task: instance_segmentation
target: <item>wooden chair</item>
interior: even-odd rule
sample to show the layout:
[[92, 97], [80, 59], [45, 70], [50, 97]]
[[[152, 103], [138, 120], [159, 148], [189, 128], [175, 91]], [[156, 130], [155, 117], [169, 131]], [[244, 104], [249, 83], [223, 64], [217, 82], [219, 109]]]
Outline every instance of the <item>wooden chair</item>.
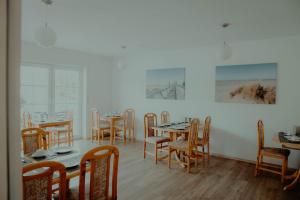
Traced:
[[[79, 189], [71, 188], [71, 197], [67, 199], [77, 199], [82, 200], [86, 199], [95, 200], [101, 199], [106, 200], [117, 200], [117, 188], [118, 170], [119, 152], [117, 147], [108, 145], [95, 148], [89, 151], [85, 154], [81, 160], [80, 166]], [[86, 184], [86, 175], [89, 170], [89, 184]], [[110, 182], [110, 175], [112, 175], [111, 182], [112, 180], [111, 189], [109, 184]], [[113, 154], [113, 165], [111, 168], [111, 158]], [[111, 191], [111, 195], [109, 195], [109, 191]], [[112, 174], [110, 171], [112, 168]], [[88, 192], [86, 189], [87, 186]]]
[[91, 131], [91, 135], [92, 143], [95, 140], [99, 142], [100, 142], [100, 138], [103, 141], [105, 134], [104, 136], [104, 131], [106, 131], [106, 134], [110, 129], [110, 125], [107, 123], [101, 120], [99, 111], [95, 109], [94, 109], [92, 110], [91, 111], [91, 118], [90, 123]]
[[197, 151], [197, 144], [198, 132], [200, 124], [200, 120], [196, 118], [192, 120], [190, 130], [188, 136], [188, 140], [177, 140], [169, 143], [168, 165], [170, 169], [171, 167], [171, 156], [174, 151], [177, 155], [182, 155], [181, 157], [183, 161], [179, 161], [185, 166], [187, 166], [187, 172], [190, 173], [191, 160], [194, 160], [195, 164], [196, 167], [197, 165], [197, 156], [198, 158]]
[[170, 122], [170, 113], [167, 111], [162, 111], [160, 115], [160, 120], [161, 124], [168, 123]]
[[69, 123], [68, 126], [58, 127], [54, 130], [53, 134], [55, 137], [55, 143], [59, 145], [65, 143], [69, 144], [73, 144], [74, 139], [73, 130], [73, 112], [67, 111], [65, 112], [61, 112], [56, 114], [58, 115], [62, 115], [60, 116], [60, 120], [70, 121], [70, 125]]
[[32, 122], [31, 114], [28, 112], [23, 112], [22, 117], [22, 121], [23, 121], [22, 125], [24, 127], [22, 127], [23, 129], [28, 128], [29, 128], [33, 127]]
[[124, 126], [125, 124], [124, 133], [125, 137], [124, 138], [126, 142], [126, 135], [128, 130], [128, 135], [130, 140], [135, 140], [135, 113], [134, 109], [128, 108], [130, 109], [126, 109], [123, 114], [124, 118]]
[[[288, 162], [288, 157], [290, 153], [291, 152], [287, 149], [278, 148], [264, 147], [264, 127], [263, 123], [260, 119], [257, 124], [258, 132], [258, 150], [256, 166], [255, 171], [255, 176], [257, 176], [260, 170], [269, 172], [281, 175], [281, 181], [283, 184], [285, 176]], [[278, 159], [282, 161], [282, 165], [281, 167], [277, 165], [272, 164], [263, 162], [263, 156]]]
[[[146, 154], [148, 154], [155, 157], [155, 162], [157, 165], [157, 161], [161, 158], [158, 158], [158, 150], [159, 150], [164, 148], [168, 146], [163, 144], [165, 143], [168, 143], [170, 140], [170, 138], [168, 137], [157, 136], [157, 135], [152, 128], [153, 127], [157, 126], [157, 117], [155, 113], [146, 113], [144, 117], [144, 159], [146, 158]], [[150, 144], [154, 144], [155, 148], [155, 153], [148, 152], [146, 151], [147, 143]]]
[[[170, 113], [167, 111], [162, 111], [160, 115], [160, 123], [162, 124], [169, 123], [170, 121]], [[168, 134], [169, 137], [168, 131], [162, 131], [161, 134], [164, 135]]]
[[23, 150], [24, 154], [30, 154], [35, 152], [36, 150], [41, 149], [48, 149], [49, 147], [49, 134], [42, 129], [38, 128], [27, 128], [22, 130], [22, 136]]
[[52, 198], [52, 185], [53, 175], [55, 172], [59, 172], [59, 180], [60, 178], [59, 187], [59, 193], [58, 200], [66, 200], [66, 173], [64, 165], [58, 162], [50, 161], [44, 161], [36, 163], [27, 165], [23, 167], [23, 199], [26, 200], [40, 199], [51, 200]]
[[[207, 154], [208, 161], [209, 160], [210, 154], [210, 146], [209, 142], [211, 129], [211, 117], [209, 116], [205, 118], [205, 123], [203, 129], [203, 137], [201, 138], [198, 137], [197, 146], [201, 148], [202, 150], [202, 152], [199, 152], [201, 156], [202, 155], [204, 158]], [[207, 152], [205, 152], [205, 147], [207, 148]]]

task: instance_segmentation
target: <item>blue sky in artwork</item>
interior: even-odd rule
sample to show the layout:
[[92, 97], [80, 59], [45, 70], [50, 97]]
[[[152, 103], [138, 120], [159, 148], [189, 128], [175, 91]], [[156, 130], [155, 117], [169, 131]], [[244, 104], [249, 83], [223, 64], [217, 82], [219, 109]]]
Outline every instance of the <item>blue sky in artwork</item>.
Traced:
[[216, 69], [216, 80], [254, 80], [273, 79], [277, 79], [277, 63], [267, 63], [265, 64], [257, 64], [241, 65], [221, 66], [217, 66]]
[[169, 81], [184, 81], [185, 79], [185, 68], [171, 68], [167, 69], [156, 69], [146, 70], [146, 81], [147, 85], [153, 85], [164, 84], [168, 84]]

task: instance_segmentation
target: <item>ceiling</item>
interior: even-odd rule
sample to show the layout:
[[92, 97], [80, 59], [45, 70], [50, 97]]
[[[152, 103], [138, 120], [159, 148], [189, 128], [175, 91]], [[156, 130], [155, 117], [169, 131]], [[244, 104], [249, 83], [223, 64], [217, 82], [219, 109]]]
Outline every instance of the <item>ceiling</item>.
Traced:
[[[195, 48], [204, 45], [211, 45], [221, 43], [224, 38], [229, 42], [235, 42], [247, 40], [257, 40], [276, 37], [300, 35], [300, 0], [54, 0], [54, 4], [48, 9], [48, 22], [58, 35], [57, 47], [65, 48], [106, 55], [118, 55], [124, 51], [133, 52], [162, 49], [172, 49]], [[35, 30], [44, 23], [45, 5], [39, 0], [23, 0], [22, 15], [22, 41], [35, 42]], [[220, 25], [225, 21], [233, 24], [224, 31]], [[121, 48], [122, 44], [128, 46], [125, 50]]]

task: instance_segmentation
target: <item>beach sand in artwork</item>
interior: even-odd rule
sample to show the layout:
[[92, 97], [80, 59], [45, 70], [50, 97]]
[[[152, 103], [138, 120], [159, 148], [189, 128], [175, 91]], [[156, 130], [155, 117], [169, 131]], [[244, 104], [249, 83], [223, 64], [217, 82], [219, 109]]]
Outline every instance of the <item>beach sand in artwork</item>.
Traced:
[[241, 103], [264, 104], [276, 104], [276, 79], [269, 79], [267, 80], [217, 80], [216, 85], [215, 98], [216, 102], [222, 102]]

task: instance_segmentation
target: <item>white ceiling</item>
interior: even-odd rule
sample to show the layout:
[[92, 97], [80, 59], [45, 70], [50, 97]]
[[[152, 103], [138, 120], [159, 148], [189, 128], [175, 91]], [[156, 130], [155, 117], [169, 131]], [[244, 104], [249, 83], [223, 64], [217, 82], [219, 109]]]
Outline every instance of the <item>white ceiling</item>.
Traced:
[[[194, 48], [203, 45], [219, 44], [225, 37], [228, 42], [235, 42], [245, 40], [256, 40], [274, 37], [300, 35], [300, 0], [54, 0], [54, 5], [50, 7], [48, 18], [49, 24], [56, 32], [58, 36], [57, 47], [80, 50], [99, 54], [114, 55], [122, 53], [120, 46], [124, 45], [128, 47], [126, 52], [134, 52], [157, 49], [171, 49]], [[22, 39], [33, 43], [36, 29], [43, 24], [45, 7], [39, 0], [23, 0], [22, 19]], [[220, 26], [223, 22], [229, 22], [233, 24], [224, 32]]]

